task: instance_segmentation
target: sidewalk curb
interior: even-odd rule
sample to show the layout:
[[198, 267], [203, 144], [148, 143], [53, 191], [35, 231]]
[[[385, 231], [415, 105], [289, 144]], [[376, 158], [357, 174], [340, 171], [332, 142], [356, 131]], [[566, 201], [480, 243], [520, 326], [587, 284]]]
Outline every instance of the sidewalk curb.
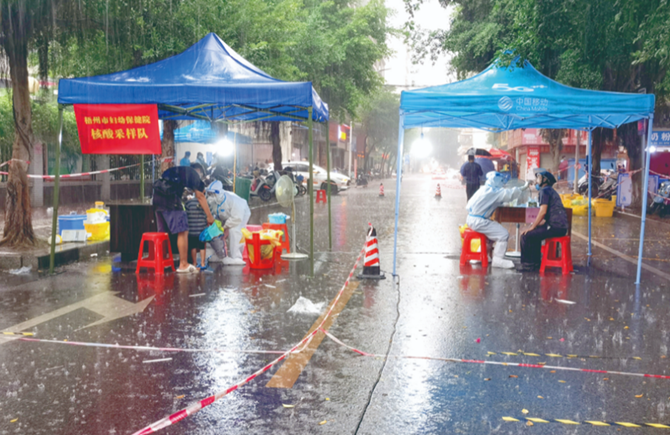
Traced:
[[[28, 266], [35, 270], [45, 270], [49, 268], [50, 258], [50, 252], [49, 248], [30, 251], [18, 252], [0, 252], [0, 270], [10, 270]], [[90, 259], [91, 255], [95, 254], [99, 256], [106, 255], [109, 251], [110, 241], [104, 241], [102, 242], [92, 242], [84, 244], [79, 244], [69, 243], [62, 246], [58, 246], [55, 255], [55, 266], [59, 266], [79, 261]]]

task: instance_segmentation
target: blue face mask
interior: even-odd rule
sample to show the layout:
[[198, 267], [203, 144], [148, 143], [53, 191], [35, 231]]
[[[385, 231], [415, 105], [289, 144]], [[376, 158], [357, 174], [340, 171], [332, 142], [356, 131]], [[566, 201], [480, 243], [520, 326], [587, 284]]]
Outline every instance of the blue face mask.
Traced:
[[539, 184], [535, 184], [535, 187], [537, 191], [540, 191], [541, 190], [541, 186]]

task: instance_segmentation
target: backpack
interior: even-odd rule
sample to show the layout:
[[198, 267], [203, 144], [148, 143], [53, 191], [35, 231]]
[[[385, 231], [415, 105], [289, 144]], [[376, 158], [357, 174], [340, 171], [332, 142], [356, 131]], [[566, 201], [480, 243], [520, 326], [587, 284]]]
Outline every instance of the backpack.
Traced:
[[153, 184], [153, 191], [152, 204], [156, 207], [167, 210], [177, 210], [182, 209], [181, 196], [183, 190], [182, 186], [169, 180], [163, 179], [162, 178], [157, 180]]

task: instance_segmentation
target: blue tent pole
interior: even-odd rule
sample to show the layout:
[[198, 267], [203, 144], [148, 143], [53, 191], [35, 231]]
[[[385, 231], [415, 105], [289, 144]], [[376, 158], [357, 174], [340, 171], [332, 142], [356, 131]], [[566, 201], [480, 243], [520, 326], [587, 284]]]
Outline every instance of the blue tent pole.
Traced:
[[[592, 190], [592, 170], [593, 166], [592, 149], [592, 129], [590, 129], [588, 134], [587, 157], [587, 161], [588, 167], [586, 172], [588, 179], [588, 251], [587, 264], [589, 267], [592, 255], [592, 206], [591, 202]], [[589, 123], [591, 123], [591, 117], [589, 117]]]
[[398, 140], [397, 157], [397, 172], [396, 189], [395, 212], [394, 244], [393, 249], [393, 276], [397, 276], [396, 270], [397, 262], [397, 250], [398, 228], [399, 215], [400, 195], [402, 171], [403, 154], [404, 132], [404, 116], [401, 111], [399, 126]]
[[649, 183], [650, 161], [651, 151], [650, 153], [649, 141], [652, 135], [653, 121], [653, 113], [649, 118], [648, 131], [646, 141], [646, 154], [644, 175], [645, 174], [642, 187], [642, 205], [641, 224], [638, 259], [637, 268], [637, 272], [635, 284], [640, 284], [641, 280], [641, 275], [643, 252], [646, 216], [648, 199], [648, 194], [647, 192]]

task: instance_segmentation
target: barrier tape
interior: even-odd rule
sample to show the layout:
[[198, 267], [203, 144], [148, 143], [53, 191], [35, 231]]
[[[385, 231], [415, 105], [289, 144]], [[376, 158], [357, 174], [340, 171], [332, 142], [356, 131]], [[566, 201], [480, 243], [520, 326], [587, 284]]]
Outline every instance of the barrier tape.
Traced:
[[34, 333], [28, 332], [14, 332], [2, 331], [3, 336], [4, 335], [13, 336], [34, 336]]
[[[95, 175], [109, 173], [121, 170], [139, 166], [142, 164], [139, 163], [131, 165], [97, 171], [83, 172], [84, 173], [66, 174], [60, 175], [60, 179], [76, 178], [78, 177]], [[43, 175], [27, 174], [27, 178], [40, 179], [55, 179], [55, 175]], [[159, 160], [159, 162], [168, 161], [172, 161], [174, 158], [165, 158]], [[9, 173], [7, 172], [0, 171], [0, 175], [9, 175]], [[153, 162], [147, 161], [144, 163], [145, 165]]]
[[0, 167], [2, 167], [11, 163], [12, 162], [16, 161], [21, 162], [23, 162], [29, 165], [30, 161], [26, 161], [19, 159], [11, 159], [5, 162], [0, 164]]
[[633, 428], [649, 427], [663, 429], [670, 429], [670, 425], [668, 425], [657, 423], [647, 423], [615, 422], [595, 421], [591, 420], [577, 421], [566, 419], [547, 419], [528, 417], [523, 417], [515, 418], [506, 416], [501, 419], [506, 422], [522, 422], [525, 420], [527, 425], [531, 426], [536, 423], [544, 424], [553, 423], [557, 423], [565, 425], [585, 425], [587, 424], [593, 426], [619, 426]]
[[[663, 379], [670, 379], [670, 375], [662, 375], [615, 371], [590, 369], [558, 366], [552, 366], [544, 364], [534, 364], [480, 360], [476, 360], [456, 358], [441, 357], [408, 356], [406, 355], [389, 355], [388, 358], [409, 359], [419, 359], [440, 361], [473, 364], [479, 364], [512, 367], [531, 368], [561, 371], [566, 371], [603, 374], [628, 376]], [[379, 358], [386, 358], [385, 355], [367, 353], [344, 343], [327, 331], [321, 330], [330, 339], [344, 347], [363, 356]]]
[[533, 353], [521, 351], [514, 352], [487, 352], [486, 357], [499, 354], [510, 356], [518, 356], [541, 357], [559, 358], [574, 359], [599, 359], [622, 360], [642, 360], [642, 358], [637, 356], [627, 357], [612, 357], [592, 355], [586, 355], [568, 354], [564, 355], [551, 353], [542, 354], [538, 353]]
[[[236, 350], [215, 348], [211, 349], [193, 349], [183, 348], [161, 347], [139, 346], [112, 344], [89, 342], [81, 342], [61, 340], [38, 339], [32, 338], [19, 338], [15, 341], [20, 341], [44, 343], [68, 345], [73, 346], [96, 347], [142, 351], [175, 352], [194, 353], [225, 353], [248, 354], [284, 354], [286, 351], [260, 350]], [[6, 335], [34, 335], [31, 333], [10, 333], [2, 332]]]
[[294, 353], [299, 348], [308, 346], [312, 339], [318, 331], [323, 331], [322, 327], [331, 314], [332, 310], [337, 304], [353, 275], [365, 250], [365, 245], [361, 250], [344, 284], [333, 301], [328, 311], [319, 325], [309, 334], [293, 347], [265, 366], [258, 370], [248, 377], [224, 390], [219, 391], [213, 395], [199, 401], [193, 403], [187, 407], [160, 420], [134, 433], [133, 435], [144, 435], [154, 433], [164, 428], [172, 425], [210, 405], [248, 383], [274, 366], [286, 358], [289, 354]]

